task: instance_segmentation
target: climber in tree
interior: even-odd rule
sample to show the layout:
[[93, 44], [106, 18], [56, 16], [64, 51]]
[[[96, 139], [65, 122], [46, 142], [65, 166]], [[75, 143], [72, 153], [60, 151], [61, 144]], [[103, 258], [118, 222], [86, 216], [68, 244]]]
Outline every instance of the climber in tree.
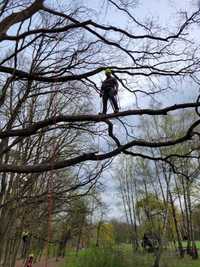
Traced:
[[107, 110], [107, 105], [108, 99], [109, 99], [113, 108], [115, 113], [119, 112], [119, 109], [118, 104], [116, 98], [117, 92], [118, 94], [118, 89], [119, 85], [118, 84], [117, 79], [112, 76], [112, 70], [108, 68], [108, 69], [105, 70], [106, 79], [103, 82], [101, 88], [100, 97], [102, 97], [103, 105], [103, 113], [99, 113], [102, 114], [106, 114]]

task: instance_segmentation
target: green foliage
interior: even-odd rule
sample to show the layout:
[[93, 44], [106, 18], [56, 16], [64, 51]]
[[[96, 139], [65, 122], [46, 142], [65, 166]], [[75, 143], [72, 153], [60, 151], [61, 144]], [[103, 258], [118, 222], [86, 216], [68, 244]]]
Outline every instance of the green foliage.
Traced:
[[163, 227], [162, 222], [163, 215], [165, 212], [165, 206], [162, 200], [159, 199], [153, 194], [150, 193], [146, 196], [137, 201], [136, 205], [140, 212], [142, 219], [142, 225], [140, 226], [140, 230], [142, 230], [142, 232], [154, 232], [160, 233]]
[[118, 222], [118, 221], [113, 219], [111, 222], [113, 226], [114, 240], [115, 243], [118, 244], [122, 243], [126, 243], [130, 241], [130, 225], [126, 223], [122, 222]]
[[109, 223], [106, 223], [102, 224], [102, 225], [100, 229], [100, 239], [103, 243], [107, 244], [111, 244], [110, 245], [114, 242], [114, 234], [113, 225]]
[[148, 208], [149, 212], [153, 212], [156, 211], [163, 212], [161, 211], [165, 210], [165, 206], [164, 203], [153, 194], [149, 193], [148, 196], [146, 196], [141, 199], [137, 202], [137, 207], [140, 208], [144, 209], [145, 208], [143, 207]]
[[191, 257], [186, 256], [182, 259], [175, 257], [170, 257], [166, 255], [162, 257], [161, 266], [159, 267], [199, 267], [200, 265], [200, 261], [198, 260], [192, 260]]
[[65, 267], [127, 267], [126, 261], [125, 260], [123, 256], [119, 251], [114, 249], [110, 246], [111, 247], [104, 247], [100, 248], [94, 247], [89, 249], [83, 250], [76, 256], [77, 255], [72, 254], [67, 258]]
[[[168, 212], [167, 223], [166, 234], [165, 238], [168, 238], [168, 240], [172, 240], [174, 236], [176, 236], [175, 226], [174, 224], [173, 213], [171, 205], [169, 203], [165, 203], [154, 194], [152, 193], [147, 193], [149, 194], [145, 196], [138, 200], [136, 204], [138, 209], [139, 209], [141, 218], [142, 219], [142, 223], [138, 228], [142, 234], [146, 232], [150, 233], [154, 233], [161, 234], [163, 229], [163, 224], [164, 220], [163, 219], [166, 213], [167, 212]], [[180, 215], [176, 207], [174, 207], [176, 214], [176, 218], [179, 223], [180, 217]]]
[[[154, 258], [153, 254], [144, 253], [143, 251], [137, 252], [133, 252], [132, 248], [130, 244], [126, 244], [117, 247], [111, 246], [99, 247], [101, 248], [94, 247], [80, 251], [80, 253], [76, 256], [74, 252], [68, 253], [68, 257], [66, 259], [66, 263], [61, 267], [149, 267], [153, 266]], [[161, 260], [160, 267], [200, 267], [200, 260], [192, 260], [190, 256], [186, 256], [182, 259], [173, 253], [166, 252], [162, 255]]]

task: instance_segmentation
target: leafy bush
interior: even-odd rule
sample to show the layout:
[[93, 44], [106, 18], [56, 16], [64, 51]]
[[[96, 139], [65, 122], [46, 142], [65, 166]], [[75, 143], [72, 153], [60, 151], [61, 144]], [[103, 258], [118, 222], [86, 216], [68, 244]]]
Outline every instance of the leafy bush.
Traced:
[[94, 247], [92, 248], [80, 251], [78, 255], [77, 256], [73, 254], [69, 255], [66, 259], [66, 262], [65, 267], [127, 267], [127, 265], [123, 255], [120, 251], [111, 247], [104, 247], [100, 248]]
[[[94, 247], [82, 250], [76, 256], [74, 252], [68, 252], [68, 256], [66, 258], [66, 263], [63, 267], [152, 267], [155, 259], [153, 254], [145, 253], [142, 251], [133, 253], [131, 246], [114, 247], [116, 246], [106, 246], [100, 248]], [[191, 257], [185, 256], [183, 260], [179, 258], [175, 255], [165, 252], [161, 258], [160, 267], [200, 267], [200, 260], [192, 260]]]

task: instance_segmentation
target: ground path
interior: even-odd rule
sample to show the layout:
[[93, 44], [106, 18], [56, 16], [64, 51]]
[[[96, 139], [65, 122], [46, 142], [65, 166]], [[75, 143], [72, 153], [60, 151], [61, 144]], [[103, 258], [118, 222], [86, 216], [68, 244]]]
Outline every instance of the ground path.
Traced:
[[[61, 264], [65, 262], [64, 261], [63, 259], [59, 259], [59, 261], [55, 261], [57, 260], [54, 258], [53, 259], [49, 259], [48, 262], [47, 266], [50, 267], [59, 267], [63, 265]], [[40, 262], [33, 264], [33, 267], [45, 267], [45, 260], [41, 260]], [[14, 266], [17, 267], [24, 267], [24, 265], [23, 261], [18, 261], [16, 265]]]

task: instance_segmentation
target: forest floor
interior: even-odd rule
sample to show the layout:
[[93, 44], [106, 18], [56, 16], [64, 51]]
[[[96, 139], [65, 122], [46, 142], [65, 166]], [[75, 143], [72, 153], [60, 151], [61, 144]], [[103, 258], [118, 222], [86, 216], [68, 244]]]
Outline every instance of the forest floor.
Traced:
[[[64, 260], [65, 259], [59, 259], [59, 261], [55, 261], [57, 260], [54, 258], [50, 259], [48, 261], [47, 267], [59, 267], [63, 264]], [[33, 264], [33, 267], [46, 267], [45, 264], [45, 260], [40, 260], [42, 261]], [[24, 265], [23, 261], [17, 261], [16, 265], [14, 266], [17, 267], [24, 267]]]

